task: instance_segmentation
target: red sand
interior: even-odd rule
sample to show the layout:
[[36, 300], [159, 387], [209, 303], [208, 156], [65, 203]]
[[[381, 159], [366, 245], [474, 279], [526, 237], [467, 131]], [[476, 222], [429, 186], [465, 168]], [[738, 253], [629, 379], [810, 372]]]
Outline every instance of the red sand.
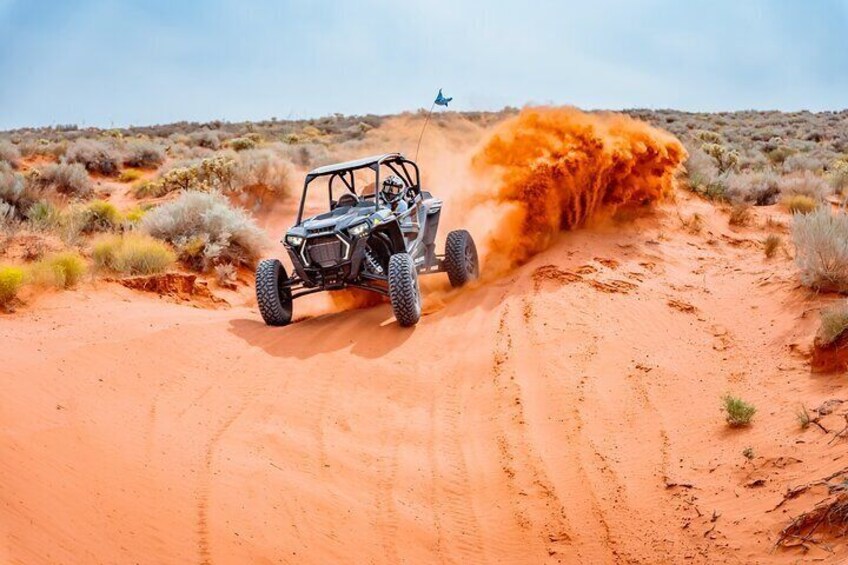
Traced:
[[[813, 427], [800, 431], [794, 413], [800, 402], [810, 407], [841, 394], [845, 376], [811, 376], [805, 351], [815, 331], [818, 299], [797, 286], [795, 269], [788, 258], [764, 259], [758, 229], [731, 231], [724, 215], [705, 202], [683, 197], [681, 204], [665, 204], [656, 217], [559, 235], [548, 249], [505, 277], [478, 288], [445, 295], [415, 329], [397, 328], [388, 306], [316, 316], [284, 328], [266, 328], [251, 303], [217, 310], [191, 308], [103, 282], [76, 291], [42, 296], [15, 315], [1, 316], [3, 390], [0, 403], [0, 560], [5, 563], [319, 563], [336, 562], [789, 563], [847, 558], [846, 548], [770, 551], [778, 533], [791, 517], [812, 506], [818, 493], [809, 492], [773, 511], [788, 487], [823, 477], [846, 465], [846, 443]], [[751, 428], [732, 431], [723, 421], [718, 399], [731, 391], [759, 407]], [[690, 234], [679, 221], [698, 211], [706, 221], [701, 233]], [[750, 445], [755, 455], [750, 462], [741, 453]]]

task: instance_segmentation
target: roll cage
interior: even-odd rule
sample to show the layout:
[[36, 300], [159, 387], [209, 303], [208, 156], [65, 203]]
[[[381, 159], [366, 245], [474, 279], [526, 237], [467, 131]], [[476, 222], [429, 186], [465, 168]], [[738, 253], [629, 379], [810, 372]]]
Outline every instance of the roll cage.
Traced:
[[384, 165], [396, 175], [403, 179], [415, 195], [420, 194], [420, 178], [419, 169], [416, 163], [406, 158], [401, 153], [388, 153], [316, 168], [309, 172], [306, 176], [295, 226], [302, 224], [307, 193], [311, 182], [319, 178], [329, 176], [328, 187], [329, 204], [331, 209], [336, 202], [333, 197], [334, 183], [337, 179], [346, 191], [359, 197], [356, 192], [355, 172], [364, 169], [371, 169], [375, 174], [375, 206], [379, 210], [381, 206], [390, 206], [379, 189], [380, 183], [380, 167]]

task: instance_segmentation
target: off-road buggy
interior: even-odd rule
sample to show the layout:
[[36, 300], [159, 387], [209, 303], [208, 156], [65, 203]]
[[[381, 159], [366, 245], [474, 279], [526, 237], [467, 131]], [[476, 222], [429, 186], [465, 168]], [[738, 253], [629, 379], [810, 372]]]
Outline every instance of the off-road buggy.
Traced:
[[[388, 296], [398, 323], [402, 326], [412, 326], [420, 320], [421, 304], [418, 275], [446, 272], [452, 286], [459, 287], [478, 277], [479, 271], [476, 247], [470, 234], [464, 230], [451, 231], [447, 236], [444, 255], [437, 254], [435, 243], [442, 201], [421, 190], [418, 165], [397, 152], [316, 168], [306, 175], [296, 222], [285, 234], [283, 241], [294, 270], [291, 277], [278, 259], [265, 259], [258, 265], [256, 273], [256, 291], [259, 309], [266, 324], [276, 326], [287, 325], [292, 319], [292, 303], [295, 298], [320, 291], [357, 288]], [[311, 185], [325, 183], [328, 193], [329, 211], [304, 219], [304, 208], [315, 205], [315, 198], [307, 199]]]

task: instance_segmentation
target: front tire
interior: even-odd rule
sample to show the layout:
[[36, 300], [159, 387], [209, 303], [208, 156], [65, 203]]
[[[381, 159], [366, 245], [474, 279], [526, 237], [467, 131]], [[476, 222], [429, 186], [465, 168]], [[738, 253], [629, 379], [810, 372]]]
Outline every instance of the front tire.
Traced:
[[476, 246], [470, 233], [465, 230], [455, 230], [448, 233], [446, 242], [444, 266], [449, 278], [451, 286], [455, 288], [463, 286], [469, 282], [475, 280], [479, 277], [479, 264]]
[[413, 259], [408, 253], [399, 253], [391, 256], [389, 261], [388, 278], [388, 287], [390, 300], [394, 314], [400, 326], [405, 327], [414, 326], [421, 318], [421, 303], [417, 272]]
[[284, 326], [290, 323], [292, 318], [292, 295], [290, 289], [282, 284], [289, 279], [285, 269], [278, 259], [264, 259], [257, 265], [255, 280], [257, 301], [260, 312], [265, 323], [270, 326]]

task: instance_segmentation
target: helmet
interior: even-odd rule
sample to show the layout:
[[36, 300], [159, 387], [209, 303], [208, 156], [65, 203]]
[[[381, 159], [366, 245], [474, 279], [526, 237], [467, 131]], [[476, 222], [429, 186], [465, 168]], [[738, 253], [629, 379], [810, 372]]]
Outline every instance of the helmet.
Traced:
[[390, 175], [382, 182], [382, 193], [387, 200], [392, 201], [396, 199], [402, 192], [405, 185], [401, 179], [395, 175]]

